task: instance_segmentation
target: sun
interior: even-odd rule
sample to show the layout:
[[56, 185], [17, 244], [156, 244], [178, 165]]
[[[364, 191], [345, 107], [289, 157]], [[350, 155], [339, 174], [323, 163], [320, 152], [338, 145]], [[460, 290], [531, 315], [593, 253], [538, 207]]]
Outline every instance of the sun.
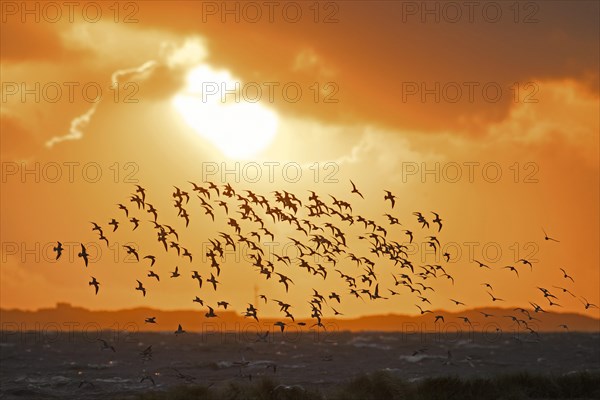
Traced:
[[184, 90], [173, 98], [172, 104], [183, 119], [194, 131], [217, 147], [225, 156], [235, 159], [248, 159], [260, 153], [271, 143], [277, 133], [278, 123], [278, 117], [276, 113], [263, 105], [258, 101], [248, 101], [241, 96], [236, 99], [233, 94], [221, 95], [241, 85], [240, 81], [234, 79], [228, 71], [216, 71], [205, 64], [191, 69], [187, 76], [187, 85]]

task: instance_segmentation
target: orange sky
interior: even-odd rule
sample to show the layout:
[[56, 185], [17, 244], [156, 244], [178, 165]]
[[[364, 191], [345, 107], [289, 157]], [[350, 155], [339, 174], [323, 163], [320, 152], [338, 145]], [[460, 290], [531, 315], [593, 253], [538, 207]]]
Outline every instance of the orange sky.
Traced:
[[[306, 313], [312, 290], [344, 294], [339, 310], [348, 316], [395, 312], [414, 314], [420, 301], [403, 287], [399, 298], [365, 302], [353, 298], [331, 264], [326, 281], [296, 267], [276, 266], [295, 281], [288, 295], [276, 279], [265, 280], [240, 253], [223, 260], [218, 293], [206, 287], [198, 291], [188, 272], [195, 269], [210, 277], [210, 265], [201, 255], [210, 238], [230, 229], [219, 206], [215, 224], [204, 215], [195, 194], [189, 204], [190, 227], [186, 230], [172, 205], [173, 184], [192, 193], [187, 181], [229, 183], [238, 191], [251, 190], [273, 199], [270, 191], [286, 189], [308, 202], [308, 190], [315, 190], [324, 201], [332, 195], [352, 203], [354, 215], [363, 215], [388, 229], [387, 240], [406, 241], [401, 229], [412, 229], [419, 245], [409, 257], [415, 265], [442, 264], [456, 280], [454, 287], [442, 278], [424, 282], [436, 288], [430, 308], [460, 310], [448, 298], [459, 299], [469, 307], [493, 305], [481, 282], [489, 282], [506, 306], [547, 305], [536, 285], [550, 289], [563, 307], [552, 311], [575, 311], [598, 317], [598, 310], [585, 310], [578, 300], [551, 287], [561, 286], [600, 305], [599, 198], [598, 2], [539, 2], [539, 8], [514, 10], [504, 3], [499, 21], [490, 22], [476, 9], [471, 23], [465, 10], [457, 24], [440, 8], [440, 23], [405, 5], [423, 6], [421, 2], [324, 2], [317, 10], [305, 1], [275, 9], [271, 22], [266, 8], [257, 23], [243, 3], [229, 2], [232, 11], [239, 6], [240, 20], [220, 9], [222, 2], [169, 2], [111, 3], [78, 3], [71, 16], [66, 6], [58, 12], [39, 3], [2, 2], [1, 49], [2, 98], [0, 119], [2, 160], [0, 305], [4, 308], [36, 309], [64, 301], [94, 309], [114, 309], [144, 305], [165, 309], [192, 308], [196, 294], [210, 304], [227, 299], [238, 311], [254, 300], [254, 286], [270, 298], [287, 299], [299, 314]], [[163, 223], [173, 225], [195, 258], [193, 264], [161, 249], [149, 222], [133, 233], [117, 203], [124, 203], [145, 222], [150, 214], [135, 209], [128, 199], [136, 182], [144, 186]], [[240, 81], [248, 90], [240, 102], [226, 109], [216, 95], [214, 109], [201, 100], [202, 77]], [[103, 251], [85, 271], [73, 243], [98, 243], [89, 221], [97, 221], [108, 235], [110, 218], [119, 218], [122, 227], [108, 239], [120, 245]], [[147, 264], [127, 263], [121, 244], [136, 243], [144, 254], [156, 254], [160, 285], [147, 278]], [[421, 229], [412, 213], [437, 211], [445, 222], [441, 233]], [[436, 234], [451, 256], [450, 263], [424, 255], [427, 235]], [[334, 220], [351, 237], [348, 250], [375, 259], [357, 237], [364, 231], [357, 222], [351, 227]], [[405, 272], [380, 259], [376, 267], [382, 292], [394, 287], [391, 272]], [[294, 233], [282, 223], [268, 227], [276, 236], [278, 255]], [[536, 260], [533, 269], [519, 265], [520, 278], [501, 268], [523, 257]], [[363, 272], [342, 255], [337, 267], [356, 277]], [[60, 262], [54, 262], [51, 248], [57, 239], [68, 246]], [[282, 87], [301, 88], [303, 97], [295, 103]], [[103, 284], [97, 297], [87, 284], [92, 274]], [[133, 290], [137, 278], [149, 288], [146, 299]], [[394, 210], [383, 199], [385, 189], [398, 196]], [[384, 212], [398, 217], [404, 228], [388, 225]], [[168, 273], [178, 264], [183, 276], [169, 281]], [[488, 262], [494, 270], [479, 270], [473, 258]], [[262, 89], [261, 102], [250, 103], [256, 86]], [[350, 193], [352, 178], [366, 199]], [[276, 304], [269, 304], [260, 311], [277, 316]], [[561, 243], [544, 241], [542, 227]], [[99, 103], [91, 100], [99, 86], [103, 95]], [[564, 279], [559, 267], [566, 269], [576, 282]], [[295, 182], [295, 166], [303, 167], [300, 179]], [[292, 6], [303, 14], [292, 22]], [[273, 179], [269, 180], [269, 162], [275, 162]], [[263, 177], [252, 182], [257, 164]], [[222, 176], [223, 169], [236, 170], [240, 173]], [[497, 101], [491, 101], [497, 87], [502, 91]], [[269, 85], [274, 88], [272, 102], [268, 98]], [[102, 18], [93, 23], [95, 9]]]

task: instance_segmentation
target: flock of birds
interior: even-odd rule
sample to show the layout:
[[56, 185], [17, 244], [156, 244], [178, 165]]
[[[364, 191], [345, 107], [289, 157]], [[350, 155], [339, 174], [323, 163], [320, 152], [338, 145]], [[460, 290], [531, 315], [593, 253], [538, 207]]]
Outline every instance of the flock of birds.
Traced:
[[[215, 292], [221, 287], [219, 277], [226, 250], [246, 245], [251, 263], [261, 277], [267, 280], [276, 278], [287, 294], [294, 283], [288, 271], [296, 273], [301, 270], [326, 281], [335, 272], [336, 277], [347, 286], [347, 296], [374, 301], [400, 295], [402, 289], [415, 296], [415, 306], [422, 315], [435, 313], [425, 307], [433, 305], [427, 292], [436, 292], [433, 283], [442, 278], [454, 285], [455, 279], [448, 267], [440, 264], [415, 265], [407, 253], [407, 245], [415, 241], [415, 234], [390, 213], [383, 214], [386, 224], [353, 213], [352, 204], [331, 195], [324, 199], [312, 190], [306, 201], [287, 191], [273, 191], [273, 200], [249, 190], [238, 193], [229, 183], [219, 186], [212, 182], [206, 182], [204, 187], [190, 181], [191, 192], [175, 187], [172, 196], [177, 215], [188, 229], [190, 222], [190, 206], [197, 202], [207, 219], [223, 218], [231, 232], [218, 232], [217, 236], [209, 239], [210, 245], [205, 255], [210, 264], [210, 277], [203, 276], [197, 268], [181, 273], [178, 265], [170, 273], [170, 279], [180, 279], [186, 275], [197, 282], [199, 291], [208, 283]], [[135, 211], [123, 204], [116, 205], [124, 214], [126, 223], [114, 217], [108, 221], [112, 233], [126, 228], [121, 225], [129, 222], [131, 231], [136, 231], [141, 223], [151, 224], [165, 253], [175, 253], [191, 265], [194, 259], [192, 253], [183, 244], [176, 229], [162, 221], [156, 208], [148, 201], [146, 189], [137, 184], [129, 199]], [[327, 302], [341, 304], [345, 295], [334, 291], [323, 294], [312, 288], [313, 294], [308, 300], [313, 326], [324, 328], [323, 319], [325, 305], [330, 308], [334, 316], [344, 315]], [[424, 233], [426, 245], [436, 253], [442, 251], [439, 235], [443, 228], [443, 221], [438, 213], [431, 211], [430, 215], [420, 212], [413, 212], [416, 222]], [[296, 237], [287, 236], [299, 254], [293, 259], [288, 254], [266, 253], [260, 239], [276, 240], [274, 234], [282, 223], [297, 232]], [[277, 299], [269, 299], [277, 304], [283, 318], [275, 324], [283, 331], [288, 324], [295, 322], [291, 304]], [[159, 256], [145, 253], [131, 245], [123, 245], [125, 251], [138, 262], [149, 262], [149, 267], [153, 268]], [[526, 309], [516, 308], [522, 314], [505, 316], [531, 332], [535, 333], [529, 322], [537, 319]], [[350, 236], [347, 232], [353, 224], [362, 228], [356, 238], [365, 243], [369, 257], [357, 253], [358, 247], [349, 244]], [[218, 318], [215, 308], [227, 309], [230, 303], [224, 299], [211, 306], [196, 295], [192, 301], [207, 307], [205, 318]], [[393, 288], [380, 289], [381, 263], [392, 265]], [[537, 287], [549, 307], [561, 307], [557, 295], [547, 288]], [[583, 297], [576, 296], [570, 289], [561, 285], [553, 288], [580, 301], [585, 309], [599, 308]], [[514, 264], [499, 267], [519, 277], [519, 266], [527, 266], [533, 272], [533, 265], [528, 259], [520, 259]], [[492, 284], [485, 282], [481, 284], [493, 303], [506, 301], [496, 295]], [[258, 320], [258, 304], [248, 303], [243, 316]], [[92, 229], [109, 246], [109, 240], [100, 224], [91, 221]], [[396, 203], [396, 195], [385, 189], [383, 199], [393, 211]], [[134, 288], [145, 297], [149, 291], [141, 277]], [[82, 243], [79, 256], [87, 268], [90, 255]], [[160, 282], [161, 277], [156, 270], [150, 269], [145, 277]], [[350, 196], [365, 197], [351, 180]], [[101, 284], [93, 275], [89, 284], [98, 295]], [[477, 268], [490, 270], [495, 268], [476, 259], [472, 261]], [[574, 278], [563, 268], [559, 268], [566, 283], [574, 283]], [[540, 304], [530, 301], [533, 313], [547, 312]], [[63, 247], [59, 241], [54, 249], [59, 260]], [[397, 232], [392, 232], [396, 227], [400, 230], [404, 240], [393, 240]], [[444, 315], [434, 314], [434, 322], [445, 322]], [[543, 230], [545, 241], [559, 242]], [[462, 301], [450, 298], [455, 306], [466, 306]], [[448, 263], [453, 255], [445, 252], [442, 257]], [[145, 323], [157, 323], [156, 318], [149, 316]], [[472, 324], [468, 317], [457, 317], [467, 324]], [[174, 334], [186, 333], [180, 325]], [[266, 295], [260, 295], [265, 304], [269, 300]], [[482, 313], [487, 318], [493, 315]]]
[[[177, 216], [185, 228], [189, 227], [192, 215], [200, 209], [204, 217], [201, 223], [223, 221], [228, 227], [207, 240], [210, 244], [204, 256], [210, 272], [200, 273], [201, 267], [191, 268], [196, 256], [184, 244], [177, 229], [163, 221], [163, 216], [149, 201], [146, 189], [137, 184], [129, 199], [130, 205], [117, 204], [124, 218], [111, 218], [107, 224], [110, 228], [91, 221], [91, 229], [109, 246], [109, 236], [118, 230], [136, 231], [141, 224], [148, 224], [156, 235], [158, 252], [144, 251], [128, 244], [122, 247], [138, 263], [146, 263], [150, 269], [145, 277], [138, 278], [132, 288], [144, 297], [152, 295], [147, 285], [150, 279], [160, 283], [163, 272], [153, 268], [163, 253], [180, 258], [189, 268], [175, 266], [167, 279], [191, 279], [197, 283], [199, 292], [210, 290], [221, 293], [220, 276], [226, 250], [247, 247], [250, 266], [265, 280], [275, 279], [287, 293], [294, 290], [296, 275], [304, 273], [325, 281], [338, 280], [337, 289], [341, 282], [346, 288], [346, 293], [331, 291], [320, 293], [315, 288], [307, 300], [313, 327], [326, 329], [322, 321], [328, 308], [334, 316], [343, 315], [338, 309], [347, 297], [371, 301], [382, 300], [402, 295], [413, 300], [421, 316], [430, 315], [434, 323], [445, 323], [448, 317], [428, 308], [433, 306], [431, 297], [440, 281], [449, 288], [454, 287], [455, 279], [450, 262], [452, 255], [443, 251], [439, 235], [443, 229], [443, 220], [437, 212], [413, 212], [415, 229], [408, 229], [393, 214], [397, 197], [390, 191], [384, 190], [383, 201], [388, 211], [382, 214], [384, 223], [353, 213], [351, 202], [329, 195], [323, 198], [309, 190], [305, 200], [286, 190], [274, 191], [270, 199], [249, 189], [239, 193], [228, 183], [220, 186], [206, 181], [203, 186], [190, 181], [190, 191], [175, 187], [171, 195]], [[531, 322], [540, 320], [534, 316], [546, 313], [548, 308], [561, 307], [559, 296], [565, 295], [578, 299], [586, 310], [599, 307], [583, 297], [577, 296], [567, 286], [575, 281], [564, 268], [560, 268], [564, 284], [554, 286], [552, 291], [543, 287], [537, 288], [547, 305], [529, 302], [531, 309], [515, 308], [513, 314], [497, 316], [481, 311], [484, 318], [508, 318], [518, 327], [538, 336]], [[424, 244], [449, 265], [435, 264], [417, 265], [408, 254], [408, 245], [416, 241], [417, 235], [425, 237]], [[282, 317], [273, 324], [282, 331], [292, 324], [303, 326], [305, 322], [297, 322], [290, 303], [261, 294], [259, 303], [275, 302]], [[297, 257], [265, 251], [262, 240], [281, 239], [281, 231], [290, 233], [287, 238], [296, 250]], [[504, 270], [518, 278], [520, 269], [526, 266], [533, 272], [533, 263], [526, 259], [520, 259], [511, 265], [493, 266], [475, 259], [472, 267], [481, 270]], [[206, 307], [205, 318], [216, 318], [218, 308], [226, 310], [231, 304], [224, 299], [210, 305], [197, 295], [191, 301]], [[259, 321], [259, 304], [248, 303], [242, 316]], [[488, 281], [481, 284], [493, 304], [506, 301], [498, 296]], [[360, 202], [365, 198], [351, 180], [350, 195]], [[88, 268], [89, 255], [83, 242], [78, 256]], [[97, 296], [100, 291], [101, 283], [93, 275], [89, 284]], [[57, 260], [62, 256], [63, 246], [59, 241], [54, 249]], [[147, 316], [144, 323], [157, 324], [156, 316]], [[144, 359], [151, 357], [152, 346], [141, 353]], [[369, 254], [359, 253], [360, 247], [351, 241], [358, 240]], [[454, 306], [467, 306], [460, 300], [449, 298]], [[472, 325], [468, 316], [457, 316], [464, 324]], [[186, 334], [186, 330], [179, 324], [174, 335]], [[108, 342], [101, 340], [103, 349], [116, 350]], [[545, 241], [560, 242], [543, 231]], [[353, 229], [359, 229], [358, 234], [348, 233]], [[568, 330], [567, 324], [560, 324], [560, 328]], [[263, 340], [266, 334], [257, 333]]]

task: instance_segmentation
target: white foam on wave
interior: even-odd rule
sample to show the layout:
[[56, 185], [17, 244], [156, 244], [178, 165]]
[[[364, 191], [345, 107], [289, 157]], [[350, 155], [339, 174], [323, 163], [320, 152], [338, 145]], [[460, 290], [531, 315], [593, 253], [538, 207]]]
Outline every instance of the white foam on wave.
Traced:
[[399, 357], [401, 361], [402, 360], [413, 363], [419, 362], [426, 359], [446, 359], [446, 357], [439, 356], [435, 355], [419, 354], [415, 354], [417, 355], [402, 355]]

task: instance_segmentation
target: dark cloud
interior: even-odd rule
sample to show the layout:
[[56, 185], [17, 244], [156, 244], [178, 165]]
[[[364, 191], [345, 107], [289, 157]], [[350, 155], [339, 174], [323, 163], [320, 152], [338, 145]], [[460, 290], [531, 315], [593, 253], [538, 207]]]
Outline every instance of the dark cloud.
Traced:
[[[592, 93], [598, 93], [598, 2], [550, 2], [520, 3], [518, 10], [508, 2], [493, 2], [501, 5], [502, 17], [495, 23], [483, 16], [483, 2], [475, 9], [471, 23], [464, 5], [459, 23], [449, 23], [449, 12], [440, 11], [440, 24], [431, 15], [424, 24], [420, 15], [408, 16], [402, 4], [413, 3], [420, 7], [427, 3], [443, 7], [444, 2], [370, 2], [368, 7], [362, 2], [338, 2], [337, 24], [313, 23], [309, 8], [304, 8], [304, 18], [297, 24], [285, 22], [277, 12], [273, 23], [268, 23], [265, 14], [260, 23], [234, 22], [230, 15], [224, 24], [220, 15], [206, 16], [200, 3], [174, 3], [168, 10], [153, 2], [144, 3], [140, 11], [140, 20], [144, 27], [153, 26], [183, 34], [200, 34], [208, 38], [211, 62], [227, 67], [245, 81], [259, 79], [283, 82], [296, 81], [305, 87], [321, 77], [292, 71], [293, 60], [304, 48], [310, 48], [338, 72], [333, 79], [339, 88], [339, 105], [327, 106], [311, 100], [309, 91], [305, 90], [306, 98], [297, 103], [281, 102], [276, 105], [280, 112], [298, 115], [308, 115], [333, 122], [351, 122], [356, 118], [398, 128], [429, 130], [453, 130], [476, 133], [487, 123], [505, 118], [518, 90], [521, 102], [528, 93], [535, 99], [535, 87], [525, 86], [529, 81], [572, 79], [582, 81]], [[435, 88], [436, 82], [440, 85], [438, 103], [433, 94], [421, 99], [421, 89]], [[416, 84], [419, 91], [416, 95], [402, 96]], [[461, 90], [460, 100], [453, 104], [456, 95], [456, 83]], [[497, 103], [494, 97], [497, 86], [503, 91]], [[469, 84], [475, 89], [473, 100], [469, 99]], [[482, 88], [487, 85], [487, 99]]]
[[[280, 10], [274, 13], [274, 22], [269, 23], [265, 9], [259, 23], [250, 23], [242, 17], [237, 24], [232, 16], [206, 15], [204, 2], [170, 2], [167, 8], [160, 2], [143, 2], [136, 16], [140, 23], [128, 24], [127, 28], [144, 30], [155, 29], [184, 36], [199, 35], [206, 38], [211, 66], [227, 69], [244, 82], [277, 82], [279, 86], [273, 106], [282, 115], [313, 118], [334, 124], [376, 124], [388, 129], [411, 129], [425, 131], [451, 130], [476, 135], [483, 133], [487, 124], [505, 119], [518, 94], [518, 100], [537, 99], [537, 87], [527, 84], [533, 80], [578, 80], [592, 93], [598, 93], [599, 46], [598, 3], [551, 1], [519, 3], [517, 15], [514, 3], [500, 2], [503, 17], [495, 23], [486, 20], [482, 15], [483, 2], [476, 9], [471, 23], [463, 4], [461, 22], [448, 22], [449, 11], [440, 13], [440, 23], [429, 15], [423, 24], [421, 14], [407, 15], [404, 3], [426, 8], [426, 3], [444, 7], [444, 2], [368, 2], [338, 2], [337, 23], [315, 23], [311, 8], [303, 7], [303, 18], [297, 23], [286, 22]], [[62, 48], [58, 32], [60, 27], [49, 24], [7, 24], [2, 31], [2, 60], [55, 59], [71, 62], [83, 54]], [[183, 71], [158, 68], [140, 85], [139, 97], [149, 99], [168, 98], [182, 86], [184, 77]], [[282, 94], [282, 86], [290, 82], [300, 85], [304, 96], [297, 102], [287, 101]], [[293, 68], [297, 57], [307, 50], [316, 56], [316, 66], [301, 70]], [[335, 92], [332, 96], [338, 103], [324, 103], [325, 96]], [[324, 91], [315, 99], [314, 82]], [[323, 69], [334, 71], [333, 75], [322, 75]], [[438, 94], [423, 95], [424, 91], [432, 89]], [[497, 88], [503, 92], [496, 102]], [[329, 92], [323, 87], [332, 82]]]

